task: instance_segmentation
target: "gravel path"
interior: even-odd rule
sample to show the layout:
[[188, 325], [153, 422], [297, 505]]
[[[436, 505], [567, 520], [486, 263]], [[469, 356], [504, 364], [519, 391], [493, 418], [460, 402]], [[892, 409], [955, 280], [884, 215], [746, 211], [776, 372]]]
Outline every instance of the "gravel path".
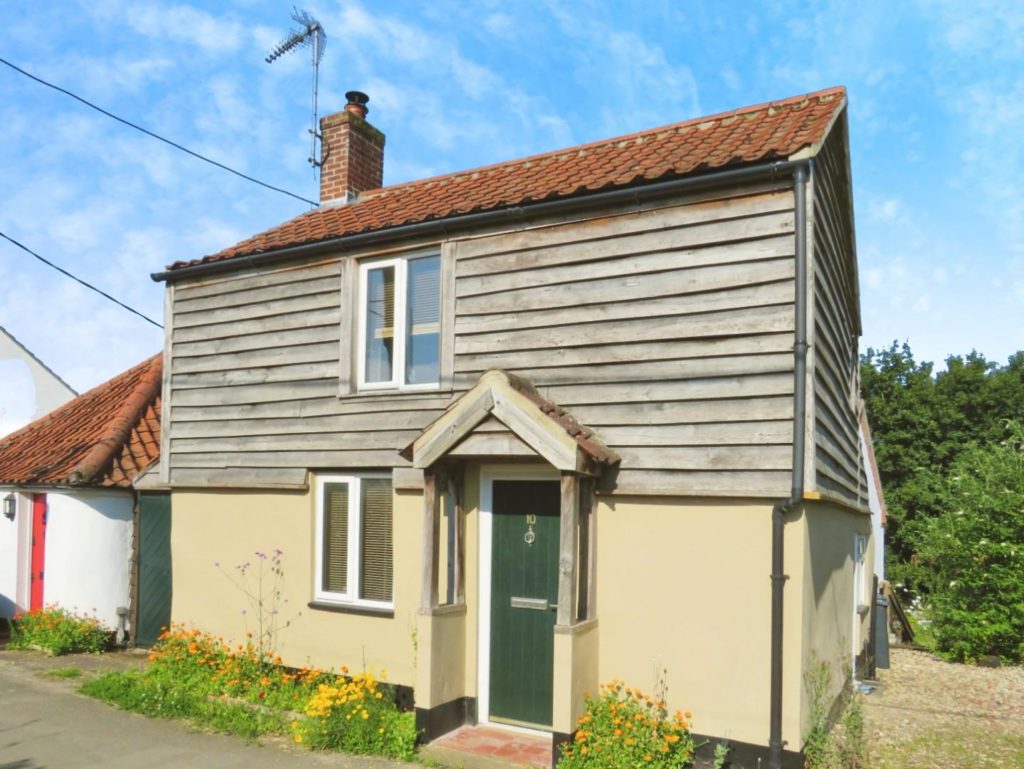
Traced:
[[1024, 667], [986, 668], [946, 663], [927, 653], [903, 649], [892, 649], [890, 670], [879, 670], [881, 687], [864, 698], [867, 739], [871, 769], [1024, 769]]

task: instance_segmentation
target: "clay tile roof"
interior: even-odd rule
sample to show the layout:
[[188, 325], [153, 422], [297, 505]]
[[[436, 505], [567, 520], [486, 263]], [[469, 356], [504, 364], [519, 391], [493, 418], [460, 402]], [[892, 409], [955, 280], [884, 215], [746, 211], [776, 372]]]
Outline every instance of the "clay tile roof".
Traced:
[[527, 379], [507, 372], [501, 371], [512, 387], [530, 400], [550, 419], [565, 431], [587, 455], [599, 463], [609, 465], [618, 464], [621, 460], [618, 454], [607, 446], [594, 435], [593, 431], [582, 425], [564, 408], [544, 398]]
[[846, 102], [845, 88], [838, 87], [652, 129], [647, 131], [467, 171], [391, 186], [362, 194], [356, 203], [321, 208], [304, 214], [217, 253], [188, 262], [180, 261], [168, 266], [169, 271], [186, 267], [459, 215], [528, 204], [532, 202], [583, 195], [598, 191], [665, 180], [710, 171], [733, 165], [783, 159], [820, 143]]
[[40, 484], [130, 487], [133, 479], [159, 457], [162, 354], [158, 354], [78, 397], [36, 421], [0, 440], [0, 484]]

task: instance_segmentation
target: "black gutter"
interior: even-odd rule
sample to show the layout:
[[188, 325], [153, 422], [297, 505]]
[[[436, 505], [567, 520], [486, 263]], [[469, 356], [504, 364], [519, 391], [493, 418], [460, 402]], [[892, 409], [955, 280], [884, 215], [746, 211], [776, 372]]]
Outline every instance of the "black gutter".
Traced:
[[775, 503], [772, 510], [771, 564], [770, 714], [768, 769], [782, 769], [782, 756], [785, 743], [782, 738], [783, 659], [783, 591], [788, 576], [784, 572], [784, 540], [785, 514], [803, 500], [804, 486], [806, 401], [807, 317], [807, 247], [806, 187], [810, 160], [795, 167], [793, 173], [795, 216], [795, 271], [794, 402], [792, 477], [790, 498]]
[[806, 160], [792, 161], [776, 161], [654, 183], [474, 213], [459, 215], [334, 238], [326, 240], [173, 269], [151, 274], [151, 280], [172, 282], [178, 279], [234, 270], [244, 266], [255, 267], [289, 259], [355, 249], [367, 245], [373, 245], [424, 236], [448, 237], [454, 231], [473, 227], [525, 222], [533, 217], [571, 212], [599, 205], [634, 202], [638, 203], [684, 191], [696, 190], [787, 175], [806, 165]]

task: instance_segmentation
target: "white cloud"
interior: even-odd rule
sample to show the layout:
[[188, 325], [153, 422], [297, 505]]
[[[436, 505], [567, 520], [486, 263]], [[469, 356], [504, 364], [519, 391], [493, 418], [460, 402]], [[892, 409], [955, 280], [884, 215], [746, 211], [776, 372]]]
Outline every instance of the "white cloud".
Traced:
[[137, 32], [151, 38], [190, 45], [199, 48], [207, 55], [226, 55], [238, 49], [246, 38], [244, 27], [239, 22], [215, 15], [188, 5], [132, 2], [121, 5], [120, 10], [121, 21]]

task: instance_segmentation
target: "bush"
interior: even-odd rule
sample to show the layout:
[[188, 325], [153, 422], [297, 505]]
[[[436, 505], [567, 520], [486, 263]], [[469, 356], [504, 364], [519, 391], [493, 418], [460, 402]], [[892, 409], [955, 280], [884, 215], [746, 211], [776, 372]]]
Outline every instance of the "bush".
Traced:
[[56, 606], [50, 606], [17, 616], [11, 622], [11, 635], [8, 648], [23, 649], [36, 648], [55, 656], [73, 653], [101, 653], [110, 646], [111, 634], [96, 618], [76, 614]]
[[599, 695], [586, 698], [586, 713], [578, 720], [578, 728], [573, 742], [563, 746], [558, 769], [630, 769], [641, 766], [673, 769], [692, 766], [695, 744], [689, 729], [690, 713], [677, 712], [670, 718], [665, 703], [639, 690], [626, 687], [618, 680], [602, 686]]
[[943, 497], [943, 511], [923, 527], [918, 544], [918, 556], [932, 575], [927, 603], [938, 652], [949, 660], [968, 661], [991, 655], [1013, 662], [1024, 661], [1024, 425], [1010, 422], [1010, 437], [1001, 444], [968, 448], [953, 466]]
[[321, 686], [305, 708], [306, 719], [293, 723], [295, 741], [313, 749], [339, 749], [350, 753], [382, 755], [407, 760], [412, 759], [415, 751], [416, 734], [414, 714], [399, 712], [394, 703], [392, 691], [371, 673], [364, 673]]

